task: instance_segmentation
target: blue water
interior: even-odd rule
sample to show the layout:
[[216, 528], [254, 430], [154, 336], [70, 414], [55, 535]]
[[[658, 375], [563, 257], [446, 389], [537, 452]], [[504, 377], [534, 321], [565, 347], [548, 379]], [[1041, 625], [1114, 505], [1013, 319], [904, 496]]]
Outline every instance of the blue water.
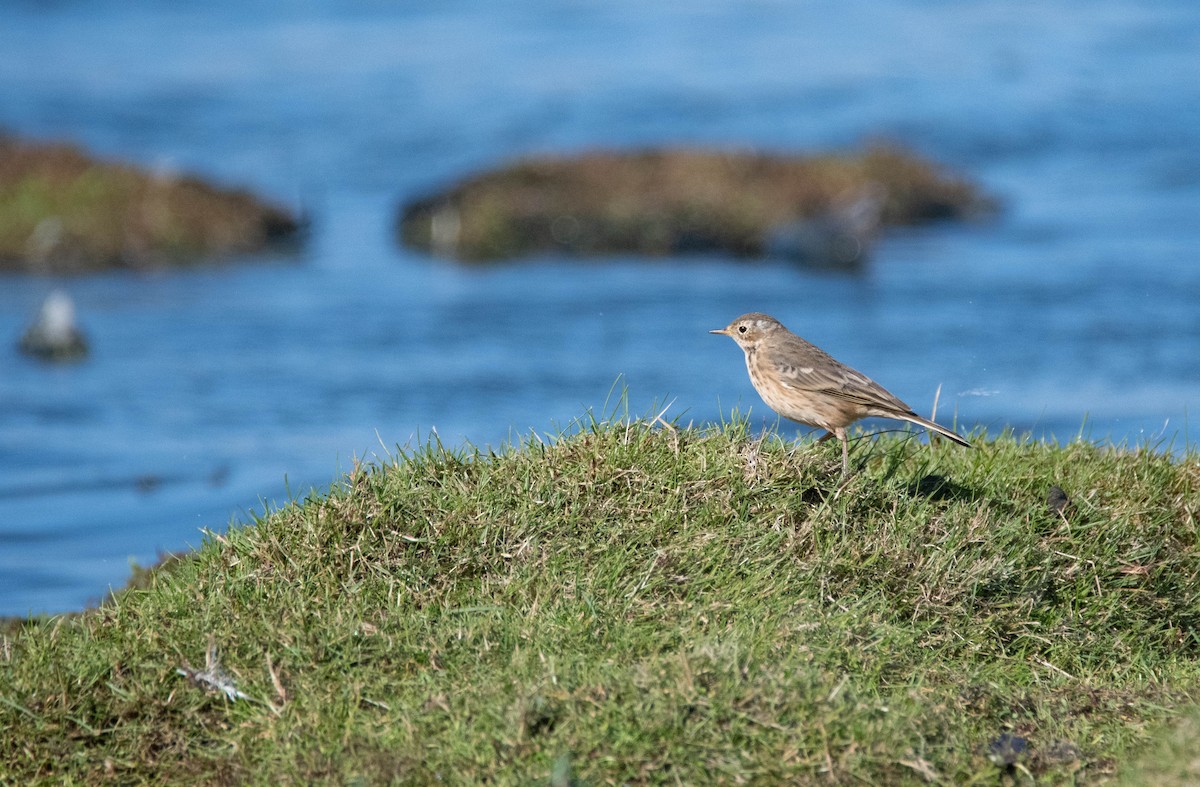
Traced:
[[[1200, 438], [1200, 7], [1191, 1], [1077, 3], [815, 2], [457, 2], [415, 3], [214, 0], [206, 4], [25, 1], [0, 4], [0, 126], [24, 136], [74, 139], [93, 152], [251, 187], [313, 216], [312, 236], [300, 254], [154, 274], [116, 273], [63, 280], [0, 275], [0, 615], [78, 609], [125, 581], [131, 560], [146, 564], [262, 509], [327, 486], [354, 464], [437, 434], [447, 443], [497, 444], [533, 429], [550, 434], [591, 408], [602, 411], [619, 376], [636, 414], [673, 403], [665, 416], [705, 424], [738, 406], [766, 420], [733, 343], [705, 332], [750, 309], [767, 311], [927, 412], [941, 386], [940, 416], [996, 432], [1008, 426], [1040, 436], [1182, 447]], [[1003, 199], [1007, 209], [994, 222], [893, 233], [861, 276], [838, 276], [724, 258], [575, 260], [544, 259], [479, 269], [428, 258], [396, 246], [391, 233], [397, 205], [453, 179], [528, 152], [698, 142], [785, 151], [846, 148], [876, 137], [897, 139], [970, 174]], [[81, 365], [48, 368], [11, 349], [45, 294], [57, 286], [70, 291], [95, 352]]]

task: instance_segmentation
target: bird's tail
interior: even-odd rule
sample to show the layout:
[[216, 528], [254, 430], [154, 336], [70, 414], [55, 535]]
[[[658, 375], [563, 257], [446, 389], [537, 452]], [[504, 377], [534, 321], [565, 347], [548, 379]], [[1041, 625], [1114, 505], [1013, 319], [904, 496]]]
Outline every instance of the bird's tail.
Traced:
[[913, 423], [944, 436], [959, 445], [966, 447], [971, 447], [969, 442], [953, 431], [934, 422], [920, 417], [914, 413], [894, 416]]

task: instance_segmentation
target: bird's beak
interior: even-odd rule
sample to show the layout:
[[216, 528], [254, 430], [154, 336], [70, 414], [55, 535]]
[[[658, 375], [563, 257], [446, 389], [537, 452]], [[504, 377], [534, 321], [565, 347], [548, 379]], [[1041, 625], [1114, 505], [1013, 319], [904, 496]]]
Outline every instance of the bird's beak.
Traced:
[[710, 330], [709, 333], [712, 334], [729, 335], [728, 328], [721, 328], [723, 329]]

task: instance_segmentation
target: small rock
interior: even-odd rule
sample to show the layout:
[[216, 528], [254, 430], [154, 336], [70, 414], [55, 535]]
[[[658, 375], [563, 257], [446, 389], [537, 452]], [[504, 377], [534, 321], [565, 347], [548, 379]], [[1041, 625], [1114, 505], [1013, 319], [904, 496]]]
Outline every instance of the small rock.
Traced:
[[1004, 733], [989, 743], [988, 757], [995, 765], [1005, 767], [1014, 765], [1019, 759], [1025, 755], [1028, 749], [1028, 743], [1024, 738], [1008, 733]]
[[84, 358], [88, 351], [87, 342], [76, 324], [74, 303], [68, 294], [61, 291], [54, 291], [44, 301], [36, 318], [20, 339], [19, 349], [26, 354], [45, 360], [59, 362], [75, 361]]
[[1070, 499], [1063, 489], [1059, 485], [1054, 485], [1050, 487], [1047, 497], [1047, 506], [1051, 512], [1060, 514], [1064, 512], [1070, 504]]

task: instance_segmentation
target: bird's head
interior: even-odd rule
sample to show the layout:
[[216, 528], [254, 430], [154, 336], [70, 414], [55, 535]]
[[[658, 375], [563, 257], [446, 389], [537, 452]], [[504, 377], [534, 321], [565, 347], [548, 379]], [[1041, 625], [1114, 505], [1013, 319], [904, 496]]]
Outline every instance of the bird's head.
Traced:
[[787, 330], [774, 317], [761, 313], [748, 313], [737, 318], [724, 328], [710, 331], [710, 333], [724, 335], [731, 338], [745, 350], [753, 349], [762, 341], [777, 332]]

